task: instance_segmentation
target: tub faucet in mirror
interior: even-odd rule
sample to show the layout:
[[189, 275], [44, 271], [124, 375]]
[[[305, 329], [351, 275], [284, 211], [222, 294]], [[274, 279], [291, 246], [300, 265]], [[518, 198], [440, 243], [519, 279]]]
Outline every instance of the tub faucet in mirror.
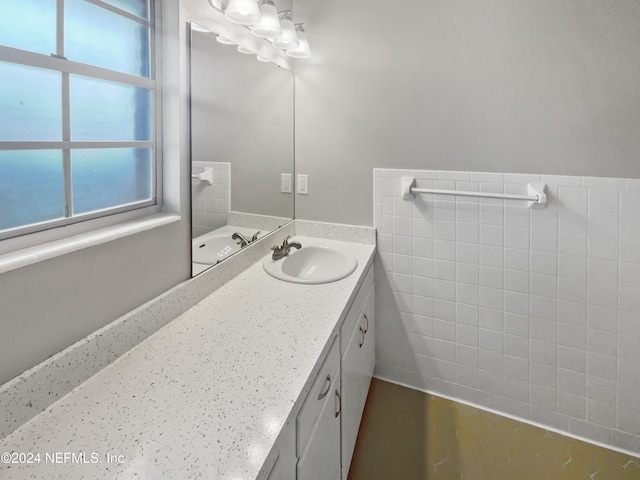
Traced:
[[253, 235], [251, 239], [248, 239], [240, 233], [237, 232], [233, 233], [232, 238], [233, 240], [237, 240], [237, 244], [242, 248], [246, 247], [248, 245], [254, 241], [257, 240], [258, 237], [261, 232], [259, 231], [254, 234]]

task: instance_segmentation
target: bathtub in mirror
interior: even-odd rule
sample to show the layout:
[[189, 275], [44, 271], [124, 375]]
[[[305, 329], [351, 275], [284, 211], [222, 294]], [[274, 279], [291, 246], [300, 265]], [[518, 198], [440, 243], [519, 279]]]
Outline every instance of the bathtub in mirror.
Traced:
[[[293, 118], [294, 112], [294, 80], [292, 71], [251, 53], [240, 53], [237, 44], [221, 44], [218, 33], [191, 22], [190, 40], [192, 204], [192, 274], [196, 275], [225, 259], [293, 219], [294, 213], [294, 194], [281, 192], [281, 174], [289, 174], [293, 178], [294, 164]], [[272, 48], [266, 40], [256, 39], [259, 48]]]

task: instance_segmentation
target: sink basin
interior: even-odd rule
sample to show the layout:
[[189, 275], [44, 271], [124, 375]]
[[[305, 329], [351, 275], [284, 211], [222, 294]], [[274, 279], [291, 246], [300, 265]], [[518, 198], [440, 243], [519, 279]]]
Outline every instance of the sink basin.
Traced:
[[288, 256], [283, 259], [275, 261], [269, 256], [263, 262], [264, 270], [271, 276], [284, 281], [303, 284], [317, 284], [328, 283], [343, 279], [355, 271], [357, 264], [357, 260], [352, 254], [327, 247], [311, 245], [313, 246], [304, 246], [299, 250], [292, 249]]

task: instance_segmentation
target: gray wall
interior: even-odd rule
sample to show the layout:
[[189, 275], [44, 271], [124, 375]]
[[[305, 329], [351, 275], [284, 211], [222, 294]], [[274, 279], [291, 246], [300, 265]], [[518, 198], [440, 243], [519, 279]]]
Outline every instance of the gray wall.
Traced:
[[[166, 69], [163, 114], [167, 132], [163, 138], [165, 207], [165, 211], [182, 214], [180, 222], [59, 257], [0, 275], [0, 385], [10, 379], [191, 276], [190, 253], [188, 167], [188, 136], [181, 126], [188, 125], [185, 106], [187, 98], [185, 92], [180, 92], [180, 80], [178, 71]], [[177, 38], [181, 35], [186, 50], [185, 32], [179, 32], [179, 12], [177, 2], [164, 0], [164, 38], [173, 40], [163, 42], [169, 65], [177, 65], [183, 61]]]
[[372, 225], [372, 167], [410, 168], [629, 177], [640, 177], [640, 4], [637, 0], [602, 1], [556, 0], [494, 0], [486, 3], [472, 0], [372, 0], [365, 2], [337, 0], [296, 0], [295, 17], [307, 22], [313, 57], [296, 65], [296, 171], [309, 174], [310, 196], [296, 196], [296, 218]]
[[211, 33], [194, 32], [192, 37], [191, 62], [192, 161], [231, 162], [231, 210], [248, 213], [293, 218], [293, 195], [280, 193], [280, 174], [293, 172], [294, 153], [293, 148], [294, 80], [291, 72], [272, 63], [257, 62], [255, 55], [240, 54], [234, 46], [220, 45]]

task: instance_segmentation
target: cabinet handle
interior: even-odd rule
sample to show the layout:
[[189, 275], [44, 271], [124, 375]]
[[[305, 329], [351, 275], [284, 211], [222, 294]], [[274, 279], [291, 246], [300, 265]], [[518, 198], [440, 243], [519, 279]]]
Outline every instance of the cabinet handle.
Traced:
[[326, 380], [327, 386], [325, 391], [320, 393], [318, 397], [318, 400], [320, 400], [324, 398], [328, 393], [330, 391], [331, 385], [331, 378], [328, 374]]
[[364, 331], [365, 335], [368, 332], [369, 328], [369, 321], [367, 316], [366, 313], [362, 315], [363, 316], [365, 320], [366, 324]]
[[366, 332], [364, 331], [362, 327], [359, 327], [359, 328], [361, 335], [361, 340], [359, 344], [360, 349], [363, 345], [365, 341], [365, 336]]
[[342, 407], [341, 398], [341, 396], [338, 390], [336, 388], [335, 393], [338, 404], [338, 408], [335, 414], [336, 419], [339, 415], [340, 415]]

